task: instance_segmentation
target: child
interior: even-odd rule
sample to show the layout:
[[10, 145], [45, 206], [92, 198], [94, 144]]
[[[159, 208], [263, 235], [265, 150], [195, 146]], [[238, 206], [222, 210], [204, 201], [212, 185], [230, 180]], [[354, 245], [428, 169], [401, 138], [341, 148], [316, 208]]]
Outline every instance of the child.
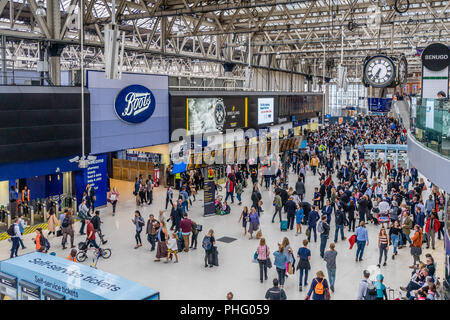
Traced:
[[226, 201], [224, 201], [222, 208], [222, 214], [224, 215], [226, 214], [230, 214], [231, 209], [229, 205], [228, 205]]
[[168, 263], [169, 261], [169, 256], [172, 261], [172, 254], [174, 254], [176, 259], [177, 260], [173, 263], [178, 263], [178, 259], [177, 252], [178, 247], [177, 242], [178, 238], [176, 233], [172, 233], [172, 238], [168, 240], [168, 254], [165, 263]]
[[248, 211], [248, 207], [246, 206], [244, 206], [244, 208], [242, 212], [238, 221], [238, 223], [242, 220], [242, 225], [244, 229], [244, 236], [246, 236], [247, 231], [246, 227], [247, 229], [248, 216], [249, 212]]
[[303, 209], [301, 205], [301, 202], [298, 202], [298, 209], [296, 213], [296, 224], [297, 228], [295, 236], [296, 235], [297, 237], [297, 235], [302, 233], [301, 227], [301, 223], [303, 219], [304, 215]]

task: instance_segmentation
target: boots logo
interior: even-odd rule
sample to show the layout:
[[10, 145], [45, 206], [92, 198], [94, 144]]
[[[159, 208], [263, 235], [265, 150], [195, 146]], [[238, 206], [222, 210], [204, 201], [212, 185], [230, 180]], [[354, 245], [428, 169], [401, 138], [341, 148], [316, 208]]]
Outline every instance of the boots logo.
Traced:
[[141, 85], [131, 85], [122, 89], [116, 97], [114, 106], [116, 114], [123, 121], [134, 124], [141, 123], [150, 118], [154, 112], [155, 108], [155, 98], [151, 91], [147, 88]]

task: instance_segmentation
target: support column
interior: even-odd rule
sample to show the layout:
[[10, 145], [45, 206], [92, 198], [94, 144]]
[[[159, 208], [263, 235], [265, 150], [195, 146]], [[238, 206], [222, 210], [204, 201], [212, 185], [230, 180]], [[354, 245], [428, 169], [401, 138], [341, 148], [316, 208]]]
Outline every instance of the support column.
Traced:
[[166, 52], [166, 46], [165, 48], [166, 43], [167, 27], [167, 17], [162, 17], [161, 20], [161, 37], [160, 41], [161, 45], [161, 52], [164, 53]]
[[1, 56], [2, 62], [2, 79], [3, 79], [2, 83], [3, 85], [7, 85], [7, 75], [6, 52], [6, 36], [4, 35], [1, 36], [2, 58]]
[[[47, 22], [51, 35], [53, 39], [59, 39], [61, 27], [60, 5], [59, 1], [54, 0], [47, 2]], [[60, 55], [62, 49], [53, 44], [49, 49], [49, 75], [51, 82], [55, 85], [61, 85], [61, 78]]]

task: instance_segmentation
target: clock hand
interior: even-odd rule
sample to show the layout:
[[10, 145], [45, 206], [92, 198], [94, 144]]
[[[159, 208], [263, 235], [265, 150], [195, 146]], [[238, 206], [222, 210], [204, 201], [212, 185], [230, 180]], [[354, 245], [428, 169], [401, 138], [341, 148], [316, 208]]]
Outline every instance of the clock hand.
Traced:
[[379, 69], [375, 75], [375, 77], [379, 78], [378, 77], [381, 71], [381, 69]]

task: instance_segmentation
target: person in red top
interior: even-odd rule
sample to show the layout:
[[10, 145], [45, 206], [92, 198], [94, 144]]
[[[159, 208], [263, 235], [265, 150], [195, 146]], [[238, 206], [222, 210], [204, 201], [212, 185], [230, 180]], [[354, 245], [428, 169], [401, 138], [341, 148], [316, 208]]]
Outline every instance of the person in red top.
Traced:
[[231, 196], [231, 200], [233, 204], [234, 202], [234, 194], [233, 196], [234, 187], [233, 183], [230, 177], [229, 177], [226, 183], [226, 196], [225, 201], [227, 201], [229, 196]]
[[430, 217], [427, 218], [425, 227], [425, 231], [427, 235], [427, 248], [429, 248], [431, 242], [433, 250], [435, 249], [435, 237], [436, 233], [438, 233], [440, 227], [440, 223], [437, 217], [434, 208], [432, 213], [431, 213]]
[[192, 227], [192, 221], [188, 218], [187, 213], [184, 213], [184, 215], [182, 221], [180, 222], [180, 226], [183, 239], [185, 244], [185, 248], [184, 251], [187, 252], [189, 251], [189, 238], [191, 233]]
[[91, 245], [97, 249], [99, 248], [95, 240], [96, 239], [94, 226], [90, 220], [91, 219], [86, 219], [87, 223], [87, 233], [86, 231], [87, 237], [88, 245], [90, 244]]

